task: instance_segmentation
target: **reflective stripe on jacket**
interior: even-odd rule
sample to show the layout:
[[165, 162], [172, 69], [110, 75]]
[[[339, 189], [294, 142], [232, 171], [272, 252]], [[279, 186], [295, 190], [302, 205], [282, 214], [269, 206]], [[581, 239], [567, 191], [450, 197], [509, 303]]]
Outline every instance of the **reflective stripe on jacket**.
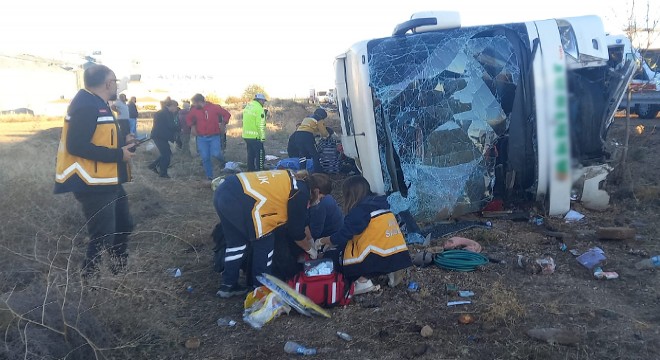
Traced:
[[[101, 162], [83, 158], [70, 154], [67, 150], [66, 141], [69, 128], [69, 117], [67, 116], [64, 123], [60, 142], [58, 148], [56, 168], [56, 183], [64, 185], [69, 181], [72, 176], [76, 176], [82, 180], [87, 186], [102, 185], [114, 185], [119, 184], [118, 164]], [[94, 145], [101, 146], [114, 149], [118, 149], [118, 127], [112, 115], [106, 115], [97, 117], [96, 130], [91, 140]]]
[[259, 238], [270, 233], [276, 228], [287, 222], [288, 216], [288, 202], [291, 197], [298, 189], [295, 178], [292, 173], [286, 170], [275, 170], [271, 171], [247, 172], [236, 174], [243, 188], [244, 193], [255, 199], [255, 204], [252, 210], [252, 216], [256, 238]]
[[263, 107], [258, 101], [254, 100], [248, 103], [243, 111], [243, 132], [242, 137], [246, 139], [252, 139], [265, 140], [266, 121], [265, 114]]
[[403, 236], [393, 213], [386, 209], [371, 211], [371, 219], [366, 229], [360, 234], [354, 236], [347, 244], [345, 248], [343, 263], [345, 265], [351, 265], [360, 263], [371, 253], [376, 254], [382, 257], [387, 257], [408, 250]]

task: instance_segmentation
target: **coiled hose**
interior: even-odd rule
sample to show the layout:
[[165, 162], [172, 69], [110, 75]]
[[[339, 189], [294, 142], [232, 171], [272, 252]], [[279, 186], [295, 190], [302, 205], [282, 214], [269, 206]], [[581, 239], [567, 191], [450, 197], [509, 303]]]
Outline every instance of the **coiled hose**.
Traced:
[[477, 267], [488, 263], [489, 259], [481, 254], [465, 250], [447, 250], [436, 255], [434, 262], [439, 267], [449, 270], [464, 272], [474, 271]]

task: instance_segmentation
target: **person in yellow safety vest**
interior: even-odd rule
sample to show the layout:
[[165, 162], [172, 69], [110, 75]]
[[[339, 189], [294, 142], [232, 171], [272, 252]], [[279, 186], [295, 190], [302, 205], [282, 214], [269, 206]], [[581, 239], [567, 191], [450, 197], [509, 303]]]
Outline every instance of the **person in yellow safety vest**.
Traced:
[[247, 146], [247, 157], [248, 171], [259, 171], [264, 169], [265, 156], [264, 143], [266, 139], [266, 119], [267, 111], [264, 110], [264, 104], [267, 100], [264, 94], [257, 93], [252, 101], [248, 103], [243, 111], [243, 132], [242, 136], [246, 142]]
[[321, 108], [317, 108], [312, 115], [305, 117], [294, 133], [290, 137], [288, 141], [287, 151], [290, 158], [299, 158], [300, 166], [301, 171], [307, 169], [307, 159], [313, 159], [313, 172], [323, 172], [320, 162], [320, 157], [316, 147], [316, 142], [315, 137], [319, 135], [325, 139], [330, 135], [325, 126], [324, 121], [327, 117], [327, 112]]
[[289, 240], [293, 241], [314, 259], [318, 256], [316, 250], [304, 231], [307, 223], [307, 209], [310, 199], [311, 179], [299, 180], [288, 170], [269, 170], [271, 171], [245, 172], [229, 176], [218, 186], [214, 195], [214, 206], [219, 217], [226, 242], [224, 258], [224, 270], [222, 274], [222, 283], [216, 295], [225, 298], [244, 294], [249, 290], [238, 283], [240, 270], [244, 260], [251, 258], [252, 264], [248, 271], [252, 273], [247, 279], [247, 286], [260, 286], [255, 276], [271, 272], [275, 242], [274, 230], [286, 224], [286, 235]]
[[[403, 269], [413, 265], [403, 236], [394, 215], [391, 211], [386, 196], [378, 196], [371, 192], [369, 184], [364, 177], [358, 175], [345, 179], [342, 189], [344, 210], [346, 214], [342, 228], [331, 236], [318, 239], [314, 242], [317, 250], [327, 248], [336, 248], [323, 252], [323, 256], [333, 258], [337, 263], [341, 264], [342, 272], [349, 280], [356, 280], [355, 294], [361, 294], [380, 288], [372, 283], [368, 278], [376, 275], [387, 274], [390, 278], [389, 285], [393, 287], [400, 283]], [[343, 253], [342, 260], [338, 258]]]
[[131, 180], [129, 161], [134, 155], [135, 139], [128, 126], [122, 127], [113, 114], [108, 102], [117, 98], [117, 79], [113, 71], [104, 65], [95, 65], [86, 69], [83, 75], [84, 89], [79, 90], [69, 105], [63, 126], [57, 154], [55, 188], [55, 194], [72, 192], [77, 201], [81, 203], [90, 239], [83, 265], [83, 275], [91, 275], [98, 269], [97, 265], [103, 249], [107, 249], [112, 258], [112, 271], [116, 273], [126, 265], [128, 236], [132, 230], [133, 224], [129, 209], [127, 196], [122, 184]]

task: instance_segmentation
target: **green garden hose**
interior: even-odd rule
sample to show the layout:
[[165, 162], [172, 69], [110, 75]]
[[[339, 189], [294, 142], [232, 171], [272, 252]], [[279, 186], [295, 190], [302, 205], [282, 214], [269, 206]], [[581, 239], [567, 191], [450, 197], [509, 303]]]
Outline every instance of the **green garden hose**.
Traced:
[[437, 254], [434, 260], [435, 264], [440, 267], [449, 270], [464, 272], [474, 271], [477, 267], [488, 263], [489, 259], [481, 254], [465, 250], [448, 250], [441, 253]]

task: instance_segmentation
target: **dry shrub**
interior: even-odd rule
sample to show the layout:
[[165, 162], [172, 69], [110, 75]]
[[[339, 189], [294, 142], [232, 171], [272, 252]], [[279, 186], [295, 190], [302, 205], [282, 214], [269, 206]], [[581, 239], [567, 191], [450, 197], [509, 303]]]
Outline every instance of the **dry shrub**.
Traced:
[[497, 281], [488, 288], [483, 297], [486, 308], [482, 315], [483, 320], [492, 323], [498, 323], [502, 322], [507, 325], [513, 324], [518, 320], [524, 317], [526, 312], [524, 307], [518, 300], [514, 292], [506, 287], [499, 281]]
[[[0, 262], [4, 268], [0, 275], [0, 323], [6, 346], [0, 348], [0, 358], [19, 358], [34, 359], [49, 358], [90, 359], [111, 357], [134, 358], [153, 350], [154, 346], [171, 346], [176, 340], [176, 325], [171, 314], [177, 311], [183, 286], [164, 273], [167, 267], [199, 264], [200, 257], [197, 247], [204, 244], [201, 234], [192, 242], [181, 236], [181, 231], [192, 233], [194, 224], [180, 228], [176, 226], [185, 215], [164, 211], [159, 193], [165, 190], [146, 183], [127, 185], [131, 205], [133, 213], [143, 220], [158, 219], [156, 231], [138, 227], [131, 239], [129, 264], [123, 273], [114, 276], [103, 262], [99, 275], [83, 283], [80, 270], [87, 242], [86, 224], [78, 204], [71, 194], [53, 195], [55, 161], [60, 129], [51, 129], [39, 133], [24, 141], [0, 148], [0, 162], [4, 166], [0, 176], [0, 206], [3, 210], [3, 220], [0, 226]], [[209, 224], [200, 222], [199, 226], [209, 230]], [[103, 260], [107, 262], [108, 255], [103, 254]]]

